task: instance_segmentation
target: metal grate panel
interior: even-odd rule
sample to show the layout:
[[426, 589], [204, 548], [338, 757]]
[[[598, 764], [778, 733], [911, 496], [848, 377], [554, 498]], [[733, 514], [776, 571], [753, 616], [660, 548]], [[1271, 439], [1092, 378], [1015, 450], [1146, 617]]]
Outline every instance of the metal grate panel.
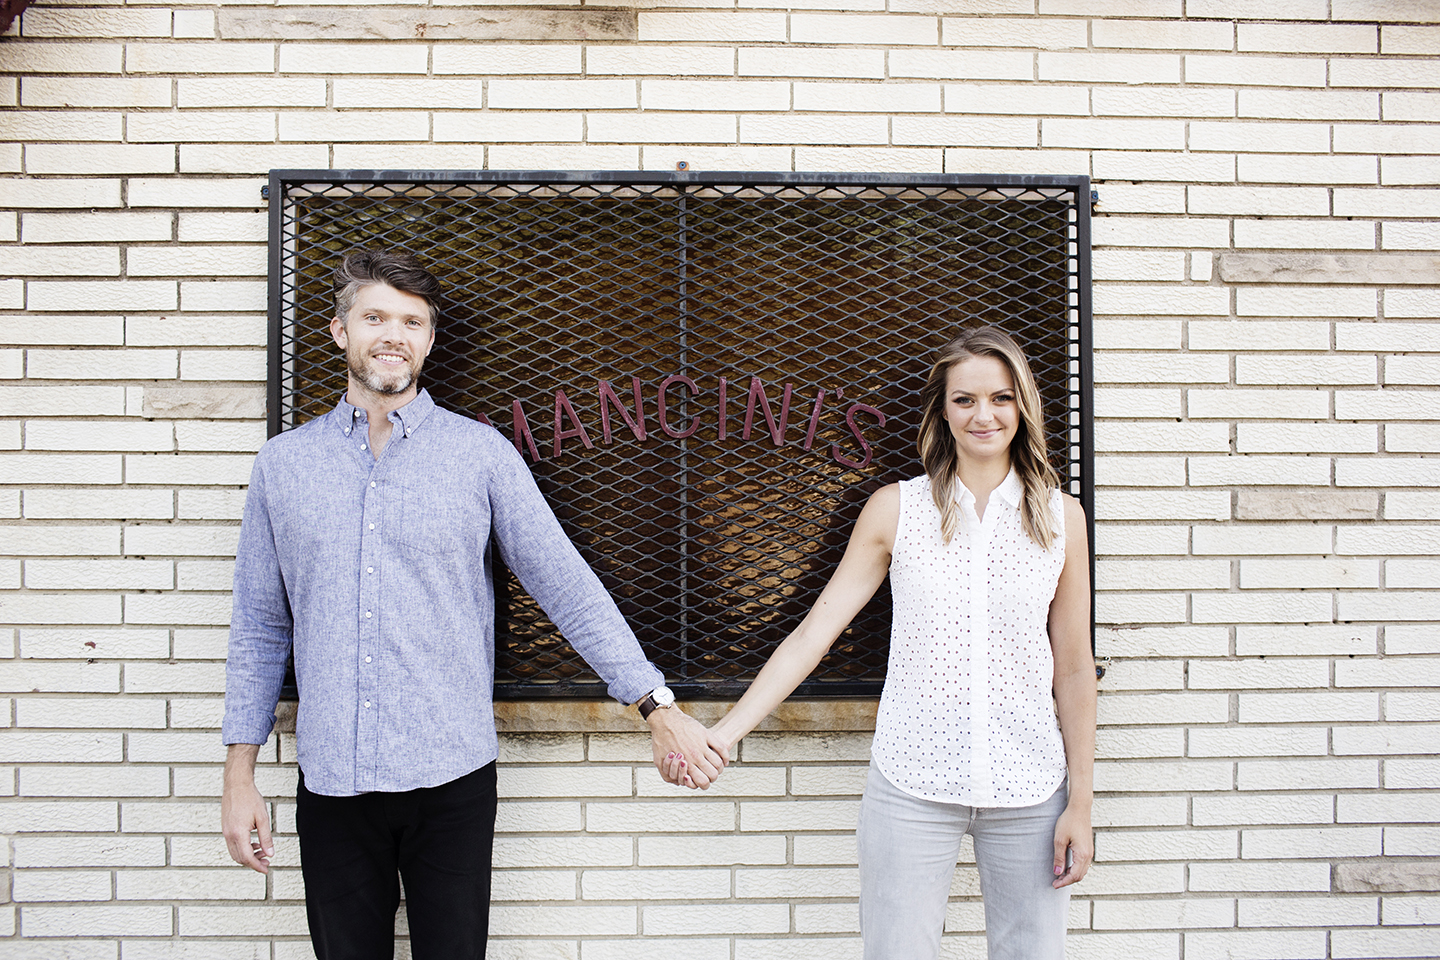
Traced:
[[[1089, 188], [1087, 178], [864, 175], [275, 171], [271, 175], [271, 354], [269, 410], [271, 435], [328, 411], [345, 386], [344, 367], [329, 337], [330, 275], [341, 253], [358, 247], [402, 248], [418, 254], [448, 287], [438, 337], [421, 379], [440, 404], [491, 423], [516, 442], [565, 528], [615, 598], [647, 651], [682, 696], [734, 697], [806, 611], [837, 562], [864, 498], [879, 485], [921, 473], [915, 450], [918, 393], [931, 358], [962, 323], [998, 323], [1023, 343], [1037, 368], [1056, 467], [1090, 508]], [[497, 698], [604, 697], [603, 686], [508, 572], [497, 570]], [[803, 696], [875, 695], [885, 673], [891, 599], [883, 587], [798, 692]]]

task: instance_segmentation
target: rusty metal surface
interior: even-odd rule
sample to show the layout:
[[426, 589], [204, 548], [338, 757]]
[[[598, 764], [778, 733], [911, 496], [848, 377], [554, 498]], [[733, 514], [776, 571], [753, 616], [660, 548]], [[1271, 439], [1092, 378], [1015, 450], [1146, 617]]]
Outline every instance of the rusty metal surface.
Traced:
[[[615, 174], [452, 172], [274, 171], [271, 180], [271, 433], [287, 429], [329, 409], [345, 381], [326, 328], [331, 312], [329, 277], [339, 253], [364, 245], [411, 249], [433, 266], [450, 292], [424, 382], [442, 405], [489, 422], [515, 442], [572, 538], [607, 586], [651, 656], [683, 697], [733, 697], [743, 690], [773, 648], [797, 624], [836, 564], [864, 499], [877, 486], [921, 472], [915, 452], [918, 392], [933, 353], [963, 324], [998, 323], [1024, 342], [1041, 381], [1054, 460], [1073, 492], [1089, 502], [1088, 206], [1085, 178], [784, 174]], [[507, 571], [497, 571], [497, 698], [598, 697], [604, 688]], [[884, 677], [890, 598], [883, 587], [799, 692], [809, 696], [874, 695]]]

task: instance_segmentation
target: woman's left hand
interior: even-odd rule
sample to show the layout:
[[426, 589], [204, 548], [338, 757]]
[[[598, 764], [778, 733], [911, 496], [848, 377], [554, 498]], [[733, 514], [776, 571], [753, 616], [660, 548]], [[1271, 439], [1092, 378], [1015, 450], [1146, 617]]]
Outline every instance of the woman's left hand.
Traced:
[[[1072, 804], [1067, 807], [1056, 822], [1054, 841], [1054, 861], [1053, 868], [1055, 876], [1052, 886], [1058, 888], [1075, 883], [1084, 878], [1094, 858], [1094, 844], [1089, 805], [1081, 806]], [[1070, 862], [1067, 870], [1067, 850]]]

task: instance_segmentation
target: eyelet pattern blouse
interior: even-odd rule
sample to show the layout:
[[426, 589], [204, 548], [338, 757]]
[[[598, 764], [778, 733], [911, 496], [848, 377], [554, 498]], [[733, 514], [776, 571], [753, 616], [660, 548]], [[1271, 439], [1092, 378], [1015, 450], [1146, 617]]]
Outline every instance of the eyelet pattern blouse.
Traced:
[[1065, 559], [1063, 495], [1054, 490], [1050, 504], [1059, 533], [1051, 550], [1042, 549], [1024, 531], [1019, 513], [1024, 488], [1013, 470], [990, 497], [982, 520], [976, 515], [974, 494], [957, 484], [963, 522], [949, 544], [942, 541], [940, 515], [932, 500], [928, 476], [901, 482], [899, 519], [890, 569], [894, 611], [887, 677], [878, 714], [872, 756], [880, 771], [899, 789], [925, 799], [976, 806], [1015, 807], [1040, 803], [1056, 791], [1066, 774], [1065, 753], [1053, 702], [1053, 658], [1048, 635], [1048, 613]]

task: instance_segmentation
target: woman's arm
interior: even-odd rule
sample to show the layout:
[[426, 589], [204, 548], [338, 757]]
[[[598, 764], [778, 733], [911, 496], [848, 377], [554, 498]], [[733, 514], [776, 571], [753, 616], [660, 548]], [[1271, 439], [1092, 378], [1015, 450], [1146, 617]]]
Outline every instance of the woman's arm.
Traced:
[[[1049, 631], [1054, 663], [1053, 687], [1067, 762], [1069, 796], [1068, 805], [1057, 822], [1055, 834], [1054, 887], [1061, 887], [1083, 879], [1094, 857], [1091, 814], [1096, 723], [1096, 677], [1090, 642], [1090, 598], [1089, 551], [1085, 513], [1075, 499], [1065, 496], [1065, 562], [1049, 612]], [[1071, 862], [1067, 869], [1067, 848]]]
[[891, 483], [871, 496], [857, 521], [840, 564], [802, 623], [778, 646], [739, 702], [711, 730], [711, 743], [723, 755], [776, 708], [815, 668], [838, 636], [875, 593], [887, 575], [897, 528], [899, 508], [899, 486]]

